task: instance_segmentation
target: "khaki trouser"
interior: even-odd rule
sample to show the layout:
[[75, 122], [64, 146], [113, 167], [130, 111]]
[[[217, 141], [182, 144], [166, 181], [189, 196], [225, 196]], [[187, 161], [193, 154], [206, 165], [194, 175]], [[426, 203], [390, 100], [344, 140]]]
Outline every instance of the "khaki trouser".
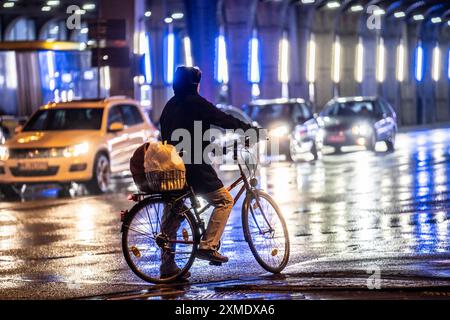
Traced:
[[229, 192], [226, 188], [222, 187], [222, 188], [210, 193], [202, 195], [205, 200], [215, 208], [212, 213], [205, 233], [200, 243], [200, 249], [216, 249], [222, 236], [230, 214], [232, 210], [234, 204], [234, 200]]
[[[200, 243], [200, 249], [216, 249], [222, 236], [231, 211], [234, 204], [234, 200], [228, 190], [223, 187], [213, 192], [201, 195], [205, 200], [214, 207], [205, 233]], [[171, 239], [176, 239], [178, 230], [184, 218], [184, 217], [176, 213], [181, 212], [188, 209], [183, 204], [179, 204], [173, 208], [169, 208], [169, 206], [165, 206], [161, 223], [162, 231]], [[161, 267], [165, 269], [171, 269], [175, 267], [174, 254], [167, 252], [162, 252], [161, 263]], [[175, 251], [175, 245], [172, 245], [172, 251]]]
[[[169, 239], [176, 240], [177, 238], [177, 232], [181, 224], [184, 220], [184, 216], [178, 213], [188, 210], [186, 206], [181, 202], [177, 202], [173, 208], [167, 205], [164, 206], [163, 215], [161, 221], [161, 231], [166, 234]], [[175, 254], [172, 252], [176, 252], [176, 244], [172, 244], [170, 247], [170, 251], [165, 250], [161, 250], [161, 273], [169, 273], [175, 270], [178, 267], [175, 263]], [[166, 199], [167, 203], [170, 203], [172, 199]]]

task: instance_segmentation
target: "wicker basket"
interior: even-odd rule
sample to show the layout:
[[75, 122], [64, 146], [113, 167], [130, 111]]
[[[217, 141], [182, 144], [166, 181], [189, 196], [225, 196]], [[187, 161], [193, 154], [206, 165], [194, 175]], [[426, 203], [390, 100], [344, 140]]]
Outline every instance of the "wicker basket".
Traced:
[[154, 171], [145, 173], [148, 184], [151, 191], [156, 192], [175, 191], [184, 189], [186, 182], [186, 176], [185, 171], [175, 170], [169, 171]]

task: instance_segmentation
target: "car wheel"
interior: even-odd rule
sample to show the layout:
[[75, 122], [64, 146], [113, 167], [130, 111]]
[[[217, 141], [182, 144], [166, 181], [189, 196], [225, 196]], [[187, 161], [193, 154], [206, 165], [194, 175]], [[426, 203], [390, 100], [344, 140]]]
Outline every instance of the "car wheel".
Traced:
[[20, 199], [20, 193], [11, 185], [1, 185], [0, 188], [0, 193], [3, 194], [4, 198], [8, 200], [16, 200]]
[[313, 159], [314, 161], [319, 159], [319, 153], [317, 149], [317, 146], [315, 142], [313, 142], [313, 144], [311, 148], [311, 154], [313, 155]]
[[290, 162], [296, 162], [298, 160], [297, 153], [295, 149], [295, 147], [294, 143], [291, 138], [289, 145], [289, 151], [285, 153], [286, 157], [286, 160]]
[[58, 198], [64, 198], [71, 197], [70, 188], [71, 190], [71, 185], [69, 184], [63, 184], [65, 185], [61, 185], [59, 190], [58, 191]]
[[388, 152], [393, 152], [395, 149], [395, 133], [393, 133], [391, 137], [385, 141], [387, 148]]
[[286, 158], [287, 161], [290, 162], [296, 162], [295, 157], [295, 155], [291, 154], [290, 150], [289, 152], [288, 152], [285, 154]]
[[109, 190], [111, 173], [110, 170], [110, 163], [108, 157], [104, 154], [98, 154], [94, 162], [92, 179], [86, 184], [86, 187], [89, 192], [93, 194], [101, 194], [105, 193]]
[[366, 147], [367, 147], [367, 149], [371, 151], [375, 151], [376, 143], [377, 140], [376, 139], [375, 133], [374, 132], [371, 136], [369, 141]]

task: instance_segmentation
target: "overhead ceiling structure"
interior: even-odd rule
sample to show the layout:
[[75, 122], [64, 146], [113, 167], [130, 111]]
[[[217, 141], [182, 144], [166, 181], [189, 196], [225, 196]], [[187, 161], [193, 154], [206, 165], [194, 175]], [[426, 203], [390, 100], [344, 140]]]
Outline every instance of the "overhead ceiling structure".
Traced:
[[75, 13], [79, 15], [83, 20], [95, 18], [97, 16], [98, 8], [98, 0], [0, 0], [0, 30], [2, 34], [17, 21], [20, 19], [24, 19], [33, 20], [38, 30], [45, 26], [48, 22], [54, 22], [63, 21]]
[[81, 11], [80, 13], [90, 16], [96, 13], [98, 1], [96, 0], [0, 0], [0, 16], [4, 17], [13, 16], [26, 16], [32, 18], [51, 17], [53, 18], [58, 17], [67, 16], [67, 8], [74, 5], [79, 7]]
[[[302, 5], [317, 9], [325, 8], [332, 9], [338, 9], [342, 11], [361, 11], [367, 9], [368, 6], [375, 5], [383, 9], [387, 17], [393, 16], [396, 12], [398, 14], [394, 17], [404, 17], [409, 21], [413, 22], [414, 21], [430, 20], [437, 17], [441, 18], [441, 21], [448, 24], [450, 17], [450, 1], [446, 0], [363, 0], [289, 0], [290, 4]], [[418, 17], [413, 17], [419, 15], [423, 15], [423, 20]], [[436, 24], [438, 20], [434, 20]]]
[[[174, 67], [181, 62], [200, 66], [205, 80], [202, 90], [208, 98], [240, 106], [253, 98], [276, 98], [283, 96], [309, 98], [319, 109], [332, 97], [341, 96], [380, 95], [396, 106], [401, 124], [431, 123], [437, 120], [450, 120], [450, 0], [133, 0], [0, 0], [0, 41], [66, 40], [89, 44], [89, 36], [95, 29], [86, 20], [93, 18], [109, 19], [122, 18], [133, 2], [146, 3], [145, 17], [137, 18], [133, 13], [128, 22], [138, 21], [142, 28], [127, 39], [147, 39], [143, 31], [147, 32], [149, 41], [148, 65], [151, 65], [152, 93], [156, 98], [152, 105], [163, 105], [163, 99], [170, 91]], [[46, 36], [64, 28], [64, 20], [68, 17], [67, 8], [76, 4], [82, 12], [84, 23], [79, 32], [73, 30], [52, 39]], [[112, 2], [125, 11], [112, 9]], [[23, 35], [23, 30], [31, 31]], [[140, 81], [141, 77], [133, 77]]]

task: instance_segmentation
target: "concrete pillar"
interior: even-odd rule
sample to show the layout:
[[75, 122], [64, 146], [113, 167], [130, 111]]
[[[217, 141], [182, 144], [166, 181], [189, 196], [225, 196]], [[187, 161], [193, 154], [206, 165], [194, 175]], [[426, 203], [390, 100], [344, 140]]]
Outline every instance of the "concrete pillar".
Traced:
[[207, 99], [213, 102], [216, 101], [218, 85], [214, 78], [215, 70], [215, 39], [218, 34], [217, 13], [218, 0], [185, 0], [186, 12], [186, 16], [188, 27], [188, 32], [191, 39], [192, 47], [192, 51], [194, 62], [202, 71], [202, 79], [200, 87], [200, 93]]
[[317, 52], [316, 57], [317, 70], [316, 75], [316, 104], [318, 107], [318, 111], [334, 96], [333, 91], [334, 86], [331, 77], [333, 54], [335, 12], [324, 9], [320, 9], [315, 12], [314, 22], [312, 26], [312, 31], [315, 35]]
[[291, 68], [290, 91], [291, 97], [308, 99], [312, 100], [314, 98], [309, 96], [308, 83], [306, 79], [308, 42], [311, 32], [311, 21], [313, 16], [313, 12], [312, 8], [303, 6], [291, 6], [288, 11], [289, 26], [289, 39], [291, 48], [290, 55]]
[[341, 46], [341, 70], [340, 93], [341, 96], [353, 96], [357, 94], [357, 89], [358, 87], [355, 78], [356, 49], [358, 42], [359, 17], [353, 13], [345, 12], [340, 14], [337, 21], [336, 32], [339, 37]]
[[148, 30], [150, 42], [152, 69], [152, 86], [151, 84], [152, 92], [152, 117], [153, 121], [158, 122], [163, 109], [166, 103], [173, 94], [171, 87], [165, 83], [164, 54], [164, 40], [167, 30], [167, 25], [164, 21], [164, 19], [167, 15], [166, 6], [166, 1], [151, 1], [149, 9], [152, 13], [150, 19], [148, 19]]
[[397, 51], [403, 35], [401, 24], [396, 19], [390, 18], [392, 19], [383, 19], [382, 25], [384, 26], [380, 32], [384, 42], [385, 52], [385, 79], [381, 86], [381, 94], [394, 108], [397, 114], [399, 124], [401, 124], [402, 112], [400, 97], [401, 93], [401, 83], [397, 79]]
[[282, 13], [283, 3], [281, 2], [259, 2], [256, 13], [257, 19], [258, 30], [261, 46], [261, 57], [262, 61], [261, 72], [261, 85], [260, 87], [261, 93], [260, 97], [265, 99], [272, 98], [281, 98], [281, 84], [278, 80], [279, 43], [282, 36], [284, 22]]
[[359, 33], [359, 37], [361, 37], [364, 49], [364, 55], [363, 64], [364, 68], [363, 73], [363, 81], [360, 87], [361, 91], [361, 95], [368, 96], [373, 96], [378, 94], [378, 85], [376, 81], [377, 50], [377, 46], [378, 36], [377, 30], [372, 30], [367, 27], [367, 22], [369, 17], [366, 12], [360, 16]]
[[450, 69], [449, 62], [448, 54], [450, 45], [450, 29], [445, 27], [441, 29], [438, 40], [439, 40], [441, 51], [441, 69], [440, 80], [436, 84], [436, 120], [439, 122], [450, 121], [450, 84], [448, 70]]
[[252, 16], [254, 13], [252, 9], [254, 8], [255, 0], [224, 0], [224, 7], [228, 49], [229, 75], [229, 95], [230, 99], [229, 103], [239, 108], [244, 104], [250, 103], [251, 98], [251, 85], [248, 79], [249, 40], [252, 35], [253, 20]]
[[145, 0], [130, 0], [126, 1], [120, 0], [100, 0], [99, 7], [99, 19], [126, 19], [126, 34], [125, 45], [130, 49], [130, 66], [125, 68], [110, 67], [111, 84], [110, 95], [126, 95], [132, 97], [136, 97], [133, 79], [134, 73], [132, 60], [133, 56], [135, 33], [139, 31], [139, 23], [144, 19], [145, 5]]
[[436, 84], [432, 77], [433, 63], [433, 51], [437, 42], [434, 30], [431, 26], [424, 24], [422, 29], [421, 36], [424, 53], [424, 78], [420, 85], [422, 89], [418, 98], [423, 106], [419, 110], [419, 123], [424, 124], [434, 123], [436, 119], [436, 95], [435, 88]]
[[405, 80], [402, 84], [401, 91], [401, 96], [402, 114], [401, 123], [405, 125], [413, 125], [418, 123], [417, 118], [417, 93], [418, 87], [415, 78], [415, 71], [414, 67], [415, 63], [415, 51], [418, 39], [416, 31], [417, 26], [411, 26], [405, 23], [405, 32], [403, 38], [405, 42], [406, 57]]

